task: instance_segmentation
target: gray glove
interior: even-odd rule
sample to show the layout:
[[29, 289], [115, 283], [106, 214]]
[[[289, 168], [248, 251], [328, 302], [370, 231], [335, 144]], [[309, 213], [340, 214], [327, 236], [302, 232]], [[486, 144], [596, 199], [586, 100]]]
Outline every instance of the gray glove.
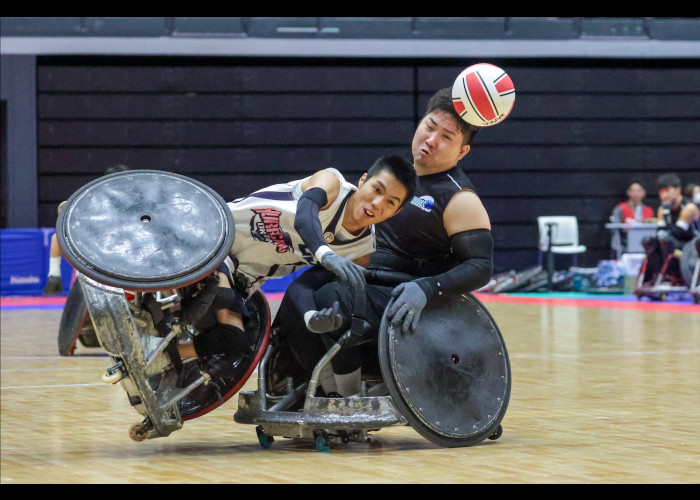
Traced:
[[355, 287], [364, 288], [365, 284], [365, 280], [362, 267], [347, 259], [331, 251], [324, 254], [321, 259], [321, 265], [325, 268], [334, 273], [343, 281], [349, 281], [352, 286]]
[[341, 327], [343, 319], [339, 312], [339, 303], [335, 301], [332, 307], [316, 311], [309, 311], [305, 316], [305, 320], [308, 330], [315, 333], [327, 333], [338, 329]]
[[397, 297], [392, 305], [388, 316], [391, 320], [391, 324], [396, 328], [403, 321], [401, 327], [402, 333], [407, 333], [410, 327], [414, 332], [419, 322], [420, 315], [427, 302], [427, 297], [419, 285], [414, 282], [407, 282], [399, 285], [391, 291], [392, 296]]

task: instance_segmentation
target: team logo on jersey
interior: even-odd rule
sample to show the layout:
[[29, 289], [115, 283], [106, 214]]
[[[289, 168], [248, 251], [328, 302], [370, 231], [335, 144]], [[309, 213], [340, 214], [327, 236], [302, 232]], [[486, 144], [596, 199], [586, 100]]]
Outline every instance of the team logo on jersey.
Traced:
[[433, 197], [425, 195], [427, 196], [417, 197], [415, 195], [411, 201], [411, 204], [417, 207], [426, 212], [431, 212], [432, 209], [435, 203]]
[[278, 253], [294, 252], [290, 236], [281, 229], [280, 224], [280, 217], [282, 213], [278, 210], [271, 208], [263, 209], [251, 209], [255, 214], [250, 220], [251, 235], [255, 240], [262, 241], [274, 244]]
[[335, 237], [334, 233], [329, 231], [329, 232], [324, 233], [324, 238], [327, 243], [331, 243], [333, 242]]

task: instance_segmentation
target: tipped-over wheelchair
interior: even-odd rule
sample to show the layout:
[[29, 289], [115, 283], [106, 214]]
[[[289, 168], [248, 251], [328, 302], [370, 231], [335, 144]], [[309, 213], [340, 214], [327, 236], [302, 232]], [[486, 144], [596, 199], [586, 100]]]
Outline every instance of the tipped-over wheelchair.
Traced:
[[[447, 447], [468, 446], [499, 437], [510, 396], [511, 378], [508, 354], [499, 329], [486, 308], [471, 294], [439, 297], [424, 309], [417, 334], [403, 335], [383, 319], [376, 345], [365, 341], [366, 324], [360, 315], [353, 319], [353, 326], [334, 346], [322, 353], [312, 370], [299, 370], [290, 355], [290, 344], [271, 335], [270, 309], [264, 295], [258, 291], [247, 300], [251, 319], [246, 326], [250, 351], [227, 370], [225, 377], [212, 376], [178, 357], [177, 342], [198, 334], [179, 312], [184, 298], [225, 260], [234, 238], [234, 224], [226, 203], [211, 189], [187, 177], [159, 171], [135, 170], [105, 176], [79, 189], [69, 199], [57, 222], [58, 239], [67, 260], [76, 268], [84, 300], [99, 344], [109, 354], [111, 363], [103, 377], [104, 382], [122, 385], [129, 402], [144, 419], [131, 427], [129, 434], [136, 441], [167, 436], [182, 427], [184, 421], [202, 416], [222, 404], [239, 391], [257, 367], [257, 390], [240, 392], [235, 422], [254, 425], [261, 445], [269, 448], [275, 436], [314, 440], [318, 450], [327, 451], [332, 440], [369, 442], [369, 432], [392, 426], [409, 425], [432, 442]], [[379, 352], [377, 368], [364, 370], [363, 392], [350, 398], [332, 398], [318, 390], [320, 374], [343, 345], [357, 343]]]
[[122, 385], [130, 404], [144, 419], [131, 427], [130, 436], [136, 441], [168, 435], [182, 427], [183, 422], [206, 414], [236, 394], [255, 370], [269, 339], [270, 311], [265, 297], [259, 291], [247, 300], [251, 318], [245, 329], [250, 350], [216, 377], [202, 370], [197, 363], [182, 360], [177, 351], [177, 342], [199, 334], [180, 314], [183, 300], [196, 288], [196, 284], [214, 272], [226, 258], [234, 237], [234, 226], [230, 211], [221, 197], [205, 185], [183, 176], [158, 171], [134, 170], [105, 176], [84, 186], [70, 197], [57, 220], [58, 240], [64, 255], [77, 271], [76, 291], [62, 332], [67, 332], [62, 344], [59, 335], [59, 348], [69, 346], [85, 329], [83, 303], [89, 313], [90, 323], [100, 345], [110, 357], [111, 363], [102, 377], [103, 382]]

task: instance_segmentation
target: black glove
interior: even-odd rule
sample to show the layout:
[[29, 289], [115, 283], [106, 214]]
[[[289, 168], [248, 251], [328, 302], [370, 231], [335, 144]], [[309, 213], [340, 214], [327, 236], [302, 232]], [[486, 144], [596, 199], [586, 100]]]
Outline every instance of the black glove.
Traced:
[[403, 321], [401, 327], [402, 333], [407, 333], [411, 328], [414, 332], [419, 322], [420, 315], [427, 302], [427, 297], [419, 285], [412, 281], [398, 285], [392, 292], [392, 296], [396, 298], [389, 312], [388, 316], [391, 320], [391, 324], [396, 328]]
[[339, 303], [335, 301], [332, 307], [316, 311], [308, 311], [313, 313], [307, 318], [305, 314], [305, 320], [308, 330], [315, 333], [325, 333], [337, 330], [341, 327], [343, 320], [342, 316], [339, 313]]
[[324, 254], [321, 258], [321, 265], [325, 268], [336, 274], [342, 281], [349, 281], [352, 286], [355, 287], [364, 288], [365, 284], [365, 280], [362, 267], [347, 259], [331, 251]]

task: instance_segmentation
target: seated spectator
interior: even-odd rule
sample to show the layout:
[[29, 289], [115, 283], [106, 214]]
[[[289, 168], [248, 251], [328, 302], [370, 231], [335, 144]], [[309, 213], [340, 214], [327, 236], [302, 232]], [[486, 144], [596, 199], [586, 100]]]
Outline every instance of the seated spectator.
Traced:
[[611, 221], [623, 223], [636, 221], [638, 222], [645, 221], [649, 221], [654, 218], [654, 212], [651, 207], [643, 203], [646, 193], [644, 188], [638, 181], [633, 181], [626, 190], [627, 200], [616, 206], [612, 212]]
[[685, 186], [684, 192], [684, 196], [692, 201], [692, 202], [700, 207], [700, 184], [690, 183]]

